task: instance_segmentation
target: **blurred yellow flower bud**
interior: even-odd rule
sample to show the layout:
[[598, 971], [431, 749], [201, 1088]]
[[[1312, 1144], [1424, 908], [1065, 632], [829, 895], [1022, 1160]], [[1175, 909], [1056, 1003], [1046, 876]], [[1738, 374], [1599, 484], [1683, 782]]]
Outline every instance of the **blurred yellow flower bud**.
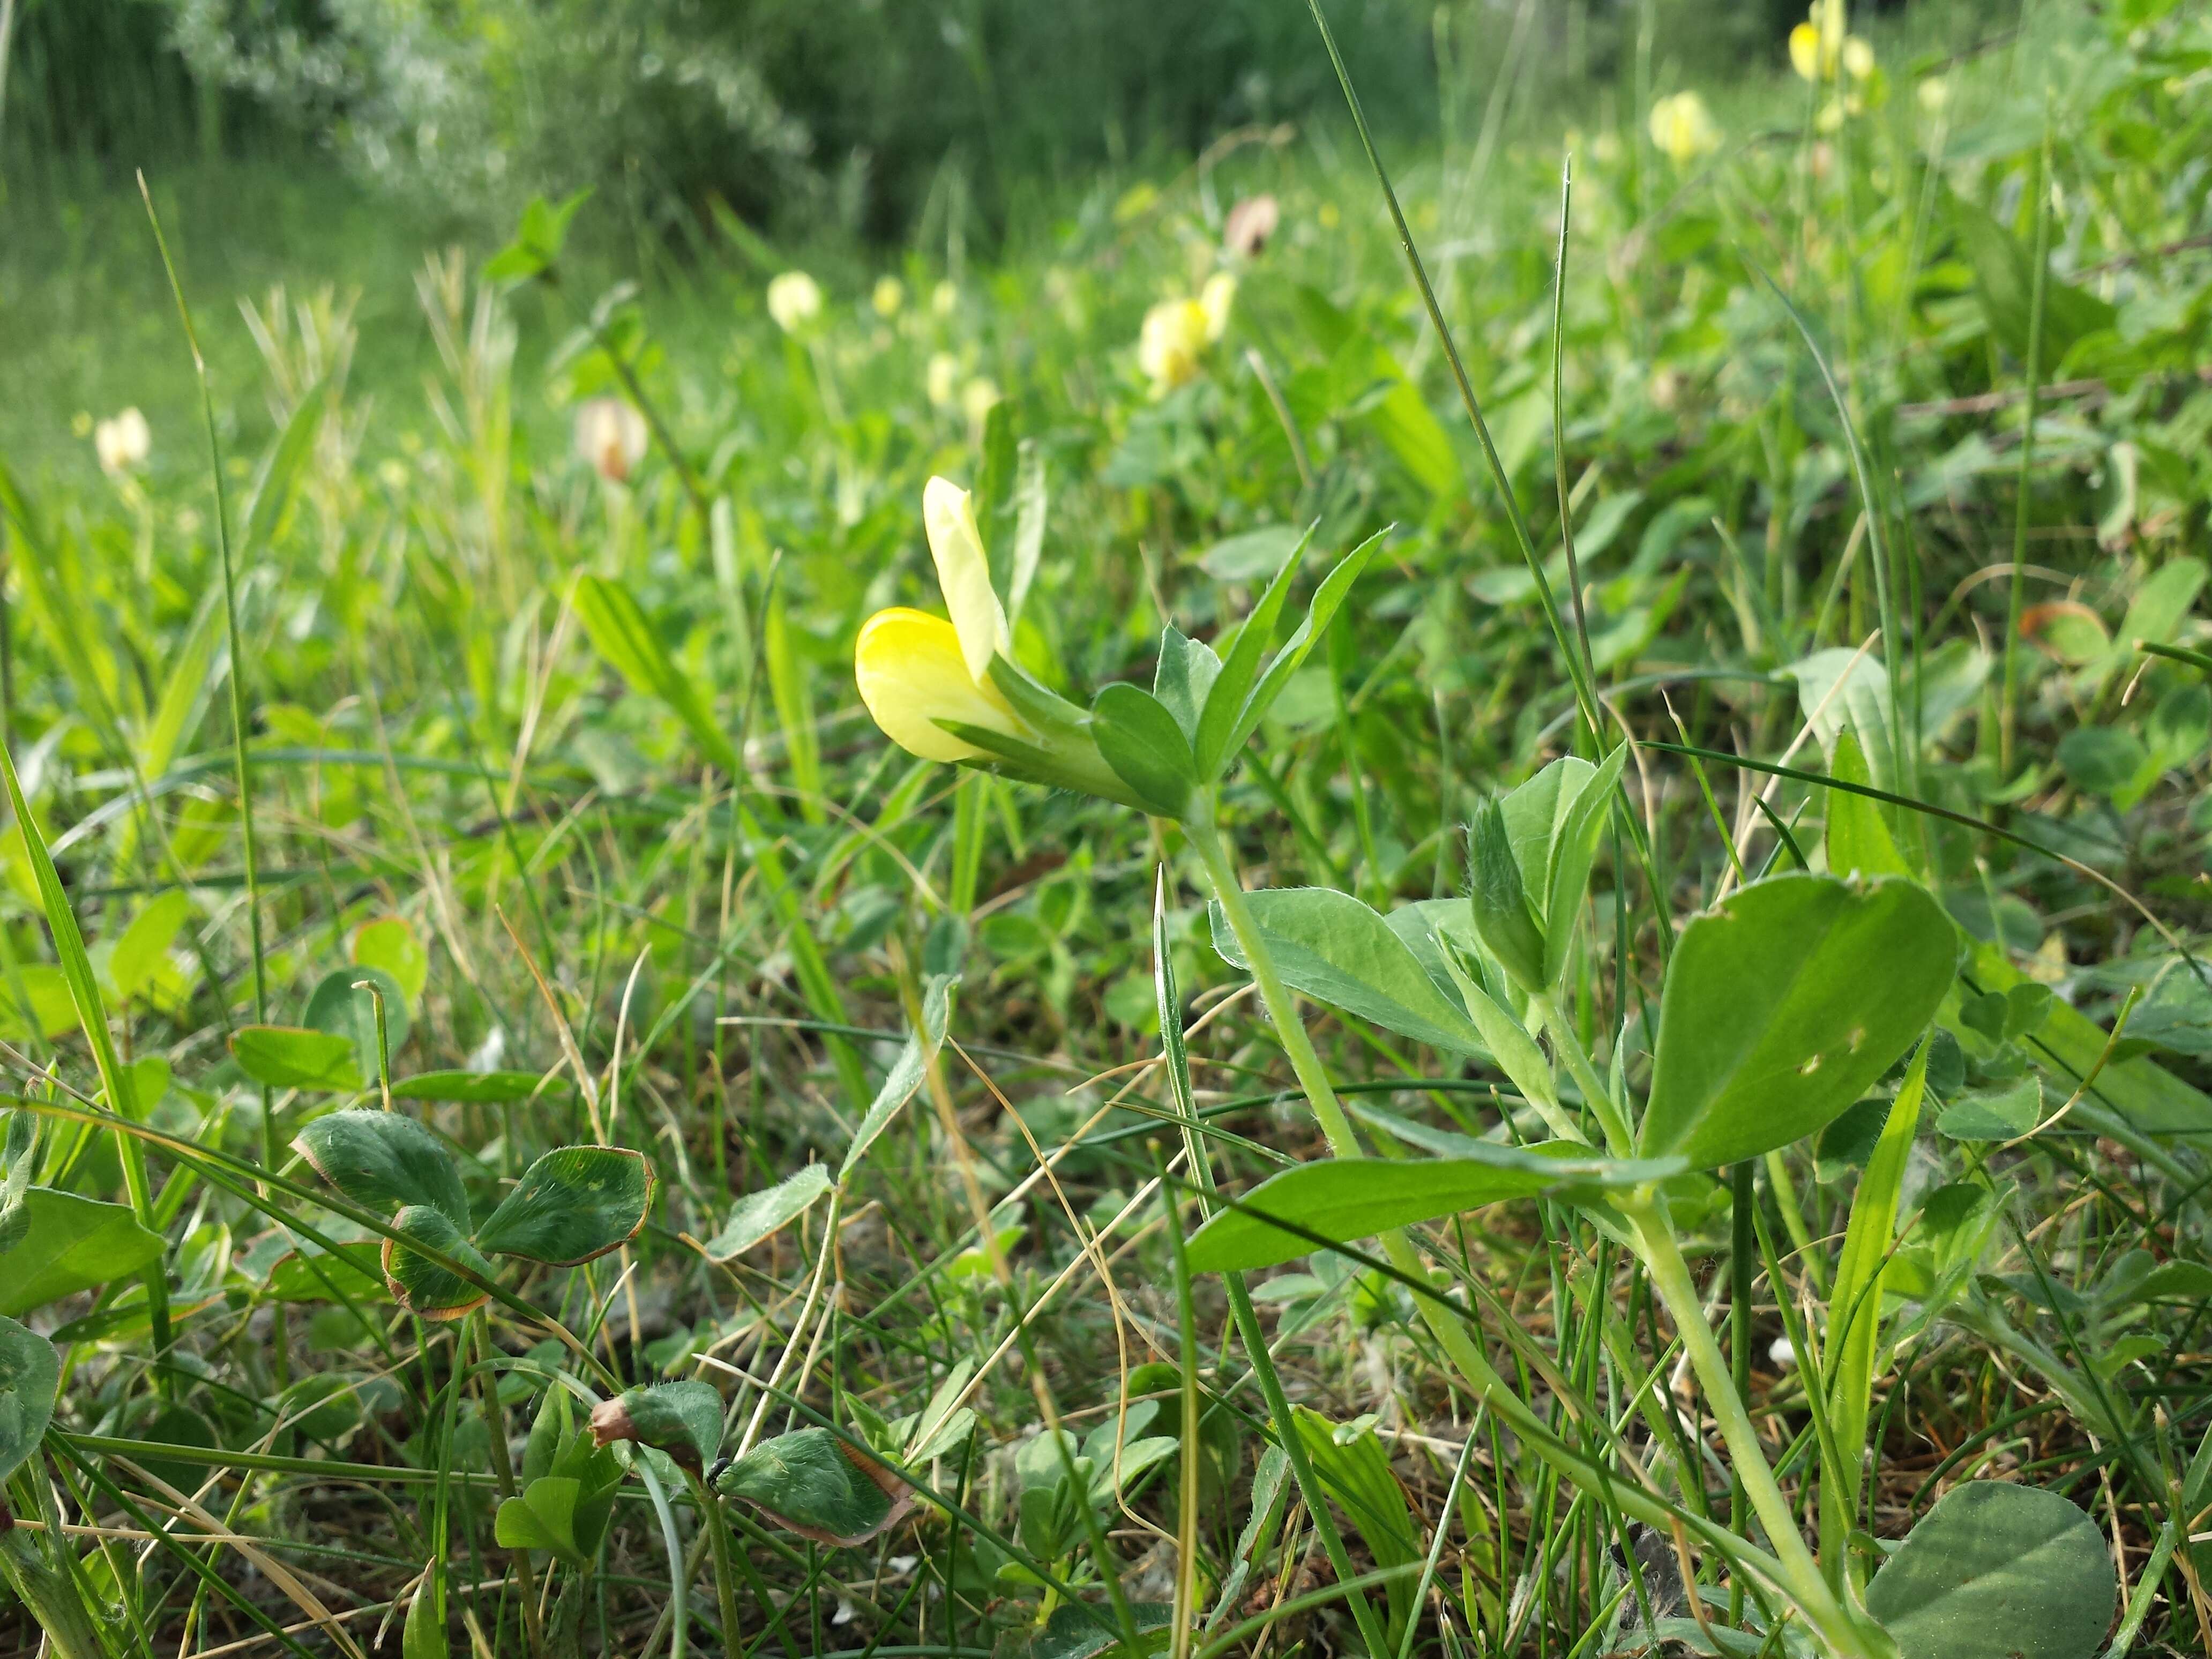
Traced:
[[1003, 400], [1003, 395], [996, 382], [985, 375], [969, 379], [962, 389], [961, 402], [963, 411], [971, 423], [981, 425], [992, 408]]
[[940, 318], [949, 317], [957, 307], [959, 297], [958, 289], [954, 283], [948, 280], [936, 283], [932, 295], [932, 308], [935, 315]]
[[1654, 144], [1679, 165], [1686, 165], [1718, 150], [1723, 137], [1697, 92], [1686, 90], [1654, 101], [1650, 118], [1650, 131]]
[[1842, 46], [1841, 61], [1844, 68], [1852, 79], [1863, 81], [1874, 73], [1875, 67], [1875, 55], [1870, 43], [1860, 37], [1853, 36], [1846, 40]]
[[771, 280], [767, 289], [766, 304], [772, 318], [786, 333], [799, 333], [818, 319], [823, 307], [823, 295], [817, 283], [804, 271], [785, 271]]
[[1152, 307], [1144, 319], [1138, 347], [1139, 367], [1152, 383], [1152, 395], [1157, 398], [1193, 380], [1199, 374], [1200, 356], [1210, 337], [1210, 319], [1204, 304], [1193, 299], [1166, 301]]
[[1949, 83], [1945, 77], [1937, 75], [1919, 82], [1916, 94], [1918, 103], [1923, 111], [1931, 114], [1940, 113], [1948, 106], [1951, 90]]
[[1788, 38], [1788, 48], [1792, 68], [1800, 77], [1809, 82], [1820, 79], [1820, 30], [1810, 22], [1801, 22], [1792, 28]]
[[1218, 342], [1225, 331], [1233, 307], [1237, 289], [1237, 278], [1232, 274], [1223, 270], [1212, 276], [1204, 285], [1200, 296], [1200, 303], [1206, 318], [1208, 342]]
[[938, 352], [932, 356], [927, 365], [925, 380], [927, 396], [933, 405], [940, 409], [950, 409], [956, 402], [960, 374], [960, 364], [957, 357], [947, 352]]
[[904, 285], [897, 277], [888, 275], [878, 279], [872, 294], [872, 306], [878, 315], [886, 319], [895, 317], [902, 309], [906, 295]]
[[121, 475], [143, 465], [150, 453], [150, 427], [140, 410], [132, 405], [111, 418], [100, 421], [94, 430], [94, 442], [100, 465], [111, 475]]
[[604, 397], [589, 400], [577, 407], [574, 418], [574, 444], [577, 454], [609, 482], [624, 482], [646, 453], [648, 434], [646, 422], [640, 411], [619, 398]]

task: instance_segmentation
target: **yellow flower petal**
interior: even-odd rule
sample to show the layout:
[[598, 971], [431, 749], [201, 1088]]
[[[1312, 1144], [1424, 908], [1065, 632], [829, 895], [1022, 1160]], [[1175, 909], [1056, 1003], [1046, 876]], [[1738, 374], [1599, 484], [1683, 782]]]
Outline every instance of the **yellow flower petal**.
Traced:
[[910, 608], [896, 607], [877, 612], [862, 626], [855, 649], [855, 678], [862, 699], [878, 726], [901, 747], [922, 758], [948, 763], [978, 757], [983, 752], [954, 737], [934, 722], [944, 719], [1022, 738], [1025, 731], [995, 689], [969, 678], [955, 629], [945, 620]]
[[1138, 352], [1139, 369], [1153, 382], [1154, 396], [1161, 396], [1192, 380], [1198, 375], [1200, 355], [1208, 341], [1209, 317], [1203, 303], [1188, 298], [1158, 303], [1147, 312], [1141, 327]]
[[1819, 30], [1811, 22], [1800, 22], [1790, 33], [1788, 42], [1790, 58], [1793, 69], [1801, 78], [1811, 82], [1820, 78], [1820, 41]]
[[1220, 271], [1209, 277], [1200, 294], [1200, 304], [1206, 319], [1208, 342], [1218, 341], [1224, 332], [1231, 316], [1237, 290], [1237, 279], [1231, 272]]
[[967, 492], [940, 477], [931, 477], [924, 490], [925, 527], [941, 586], [970, 679], [984, 684], [993, 656], [1009, 650], [1010, 638], [1005, 613], [993, 586], [988, 565]]

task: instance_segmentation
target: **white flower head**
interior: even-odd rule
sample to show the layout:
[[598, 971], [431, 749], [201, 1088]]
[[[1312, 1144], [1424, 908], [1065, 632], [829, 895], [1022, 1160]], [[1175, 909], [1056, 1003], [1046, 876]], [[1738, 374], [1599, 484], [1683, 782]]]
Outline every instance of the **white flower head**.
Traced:
[[818, 319], [824, 304], [819, 285], [805, 271], [793, 270], [781, 273], [769, 282], [765, 300], [771, 317], [785, 332], [795, 334], [803, 331]]
[[648, 434], [646, 421], [637, 410], [619, 398], [604, 397], [587, 400], [575, 410], [574, 443], [577, 453], [605, 479], [617, 483], [625, 481], [646, 453]]
[[143, 466], [150, 454], [150, 427], [138, 408], [131, 405], [113, 416], [99, 422], [94, 430], [94, 442], [100, 466], [111, 475], [121, 475]]

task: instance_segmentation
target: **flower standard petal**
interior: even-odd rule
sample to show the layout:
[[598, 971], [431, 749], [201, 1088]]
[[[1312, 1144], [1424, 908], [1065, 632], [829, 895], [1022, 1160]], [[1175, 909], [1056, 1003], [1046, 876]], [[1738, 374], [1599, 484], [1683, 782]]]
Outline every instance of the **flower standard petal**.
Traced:
[[878, 726], [902, 748], [920, 757], [947, 763], [981, 757], [981, 751], [946, 732], [937, 722], [945, 720], [1024, 738], [1026, 731], [994, 687], [970, 678], [955, 629], [944, 619], [900, 606], [877, 612], [861, 628], [855, 650], [855, 678], [862, 699]]
[[972, 683], [986, 684], [993, 656], [1010, 650], [1010, 636], [1004, 611], [994, 588], [968, 492], [941, 477], [933, 476], [925, 488], [924, 513], [926, 531], [962, 658]]
[[1798, 23], [1793, 27], [1788, 38], [1789, 54], [1794, 71], [1806, 82], [1814, 82], [1820, 78], [1821, 41], [1820, 29], [1810, 21]]

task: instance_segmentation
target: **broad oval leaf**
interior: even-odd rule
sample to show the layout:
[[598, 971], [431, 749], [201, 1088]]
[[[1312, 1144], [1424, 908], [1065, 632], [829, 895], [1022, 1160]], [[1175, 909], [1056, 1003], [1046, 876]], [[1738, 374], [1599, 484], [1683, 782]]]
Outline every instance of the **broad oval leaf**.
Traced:
[[858, 1546], [886, 1530], [909, 1512], [915, 1500], [911, 1488], [890, 1469], [854, 1451], [825, 1428], [808, 1427], [767, 1440], [730, 1465], [715, 1483], [720, 1493], [746, 1500], [774, 1522], [816, 1542], [841, 1547]]
[[[489, 1295], [473, 1283], [393, 1239], [386, 1237], [381, 1246], [381, 1263], [388, 1291], [401, 1305], [432, 1322], [457, 1319], [483, 1305]], [[418, 1204], [401, 1209], [392, 1219], [396, 1231], [462, 1264], [486, 1279], [492, 1276], [492, 1266], [441, 1210]]]
[[574, 1537], [574, 1519], [582, 1483], [570, 1477], [546, 1476], [532, 1481], [521, 1493], [501, 1502], [495, 1516], [495, 1540], [504, 1548], [543, 1550], [580, 1569], [588, 1565]]
[[1120, 1632], [1111, 1608], [1090, 1604], [1066, 1603], [1055, 1608], [1029, 1646], [1029, 1659], [1144, 1659], [1168, 1650], [1172, 1641], [1174, 1609], [1171, 1604], [1131, 1601], [1127, 1610], [1139, 1636], [1139, 1646], [1133, 1653]]
[[650, 1206], [653, 1188], [653, 1168], [641, 1154], [625, 1148], [570, 1146], [544, 1154], [526, 1170], [516, 1188], [478, 1230], [476, 1243], [485, 1251], [521, 1257], [551, 1266], [574, 1267], [619, 1247], [637, 1233]]
[[[1266, 890], [1246, 895], [1281, 975], [1294, 989], [1408, 1037], [1449, 1053], [1480, 1058], [1489, 1057], [1474, 1025], [1441, 991], [1398, 933], [1376, 912], [1357, 899], [1326, 888]], [[1217, 902], [1212, 908], [1214, 947], [1232, 966], [1249, 968]]]
[[16, 1315], [90, 1287], [132, 1276], [161, 1257], [163, 1237], [140, 1224], [128, 1206], [95, 1200], [63, 1191], [33, 1187], [21, 1194], [28, 1226], [22, 1241], [0, 1258], [0, 1315]]
[[1101, 753], [1111, 769], [1152, 812], [1170, 818], [1182, 817], [1197, 778], [1188, 740], [1175, 717], [1159, 700], [1136, 684], [1124, 682], [1106, 685], [1096, 695], [1091, 709], [1091, 732]]
[[419, 1073], [393, 1081], [390, 1088], [393, 1099], [465, 1104], [508, 1104], [529, 1099], [537, 1092], [543, 1079], [539, 1073], [511, 1070], [474, 1072], [461, 1070], [441, 1070]]
[[326, 1114], [305, 1125], [293, 1143], [317, 1173], [349, 1199], [367, 1206], [426, 1206], [441, 1212], [465, 1234], [471, 1223], [471, 1212], [458, 1166], [443, 1140], [418, 1121], [395, 1112], [357, 1109]]
[[801, 1213], [832, 1186], [827, 1168], [821, 1164], [809, 1164], [772, 1186], [747, 1194], [734, 1206], [723, 1229], [702, 1247], [708, 1258], [718, 1262], [728, 1261], [767, 1238]]
[[391, 975], [410, 1006], [419, 1000], [427, 982], [429, 962], [428, 951], [404, 918], [392, 915], [362, 925], [353, 936], [352, 960], [361, 965], [377, 969]]
[[1917, 884], [1898, 878], [1861, 883], [1795, 874], [1751, 884], [1687, 925], [1675, 950], [1662, 994], [1652, 1085], [1638, 1145], [1646, 1157], [1680, 1153], [1698, 1170], [1735, 1163], [1792, 1143], [1822, 1128], [1862, 1097], [1926, 1029], [1954, 975], [1955, 931], [1936, 899]]
[[0, 1483], [3, 1483], [38, 1449], [51, 1419], [58, 1389], [60, 1370], [58, 1353], [50, 1341], [12, 1319], [0, 1317]]
[[[1221, 1210], [1191, 1237], [1188, 1252], [1193, 1271], [1206, 1272], [1264, 1267], [1287, 1261], [1318, 1248], [1310, 1234], [1340, 1243], [1503, 1200], [1565, 1190], [1627, 1187], [1680, 1172], [1680, 1159], [1613, 1161], [1574, 1141], [1549, 1141], [1523, 1149], [1470, 1141], [1470, 1156], [1421, 1160], [1340, 1159], [1297, 1165], [1264, 1182], [1236, 1208]], [[1275, 1219], [1291, 1223], [1304, 1233], [1275, 1224]]]
[[279, 1259], [270, 1270], [266, 1291], [274, 1300], [289, 1303], [311, 1303], [373, 1297], [382, 1289], [380, 1252], [374, 1242], [342, 1243], [337, 1251], [326, 1251], [304, 1243]]
[[10, 975], [0, 978], [0, 1040], [22, 1042], [35, 1035], [50, 1040], [62, 1036], [76, 1029], [78, 1017], [69, 980], [61, 968], [41, 963], [18, 965]]
[[1903, 1659], [2088, 1659], [2100, 1646], [2117, 1606], [2117, 1583], [2106, 1540], [2097, 1525], [2072, 1502], [2044, 1489], [1995, 1481], [1973, 1481], [1952, 1489], [1912, 1529], [1898, 1552], [1884, 1563], [1866, 1592], [1866, 1607], [1896, 1640]]
[[254, 1081], [271, 1086], [325, 1091], [355, 1092], [364, 1085], [356, 1045], [349, 1037], [322, 1030], [271, 1025], [250, 1025], [239, 1028], [229, 1038], [230, 1051], [243, 1072]]
[[701, 1472], [720, 1455], [724, 1426], [722, 1398], [711, 1383], [687, 1379], [631, 1389], [594, 1408], [589, 1423], [595, 1444], [602, 1447], [618, 1440], [635, 1442], [666, 1452], [681, 1466]]
[[361, 1075], [366, 1079], [377, 1074], [380, 1048], [376, 1024], [376, 998], [360, 986], [372, 984], [383, 1000], [386, 1045], [396, 1054], [410, 1035], [410, 1018], [407, 996], [398, 981], [386, 969], [367, 963], [326, 974], [311, 994], [301, 1017], [302, 1026], [344, 1038], [351, 1043]]

